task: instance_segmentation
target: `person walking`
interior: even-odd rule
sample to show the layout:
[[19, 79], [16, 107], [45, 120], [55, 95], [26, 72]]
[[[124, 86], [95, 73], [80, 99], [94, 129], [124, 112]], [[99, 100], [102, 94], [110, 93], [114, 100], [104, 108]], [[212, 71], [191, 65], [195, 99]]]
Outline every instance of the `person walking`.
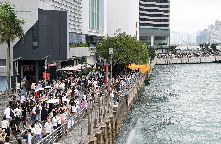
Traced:
[[50, 134], [52, 132], [53, 128], [53, 126], [50, 119], [47, 119], [47, 121], [44, 126], [44, 131], [46, 135], [46, 136]]
[[4, 128], [5, 132], [6, 134], [7, 132], [7, 136], [10, 136], [10, 134], [9, 130], [10, 132], [9, 127], [9, 123], [6, 119], [6, 117], [3, 117], [3, 121], [1, 121], [1, 126], [3, 130]]
[[16, 123], [17, 121], [16, 125], [19, 126], [20, 123], [21, 111], [19, 108], [19, 106], [16, 106], [16, 109], [14, 109], [15, 119]]
[[44, 123], [47, 119], [47, 111], [44, 105], [45, 104], [42, 104], [41, 117], [41, 121], [44, 121]]
[[59, 139], [62, 135], [61, 132], [61, 119], [60, 112], [58, 112], [57, 115], [57, 121], [58, 135]]
[[52, 119], [52, 121], [53, 129], [56, 130], [57, 128], [57, 124], [58, 120], [57, 119], [57, 115], [54, 115]]
[[42, 133], [41, 135], [42, 130], [42, 126], [40, 123], [39, 124], [37, 119], [34, 126], [35, 128], [36, 142], [37, 143], [39, 143], [42, 139]]
[[7, 105], [6, 110], [5, 108], [4, 115], [5, 115], [8, 122], [10, 122], [11, 118], [10, 116], [11, 108], [10, 110], [10, 105]]
[[31, 129], [29, 129], [28, 132], [28, 139], [27, 144], [32, 144], [32, 138]]
[[13, 136], [17, 130], [17, 126], [16, 123], [18, 122], [16, 122], [14, 117], [12, 117], [12, 120], [10, 122], [10, 129], [11, 127], [10, 136], [10, 140], [14, 139], [13, 138]]

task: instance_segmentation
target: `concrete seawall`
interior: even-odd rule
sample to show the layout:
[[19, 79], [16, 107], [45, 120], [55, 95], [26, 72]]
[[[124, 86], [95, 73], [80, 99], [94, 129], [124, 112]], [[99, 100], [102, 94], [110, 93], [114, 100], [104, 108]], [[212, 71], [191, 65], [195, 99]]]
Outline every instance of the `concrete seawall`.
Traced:
[[176, 58], [160, 59], [156, 59], [156, 65], [161, 65], [176, 64], [189, 64], [204, 63], [219, 62], [221, 62], [221, 56], [211, 56], [207, 57], [200, 57], [184, 58]]
[[136, 99], [145, 82], [146, 79], [148, 79], [154, 66], [156, 62], [155, 60], [150, 64], [150, 68], [146, 75], [145, 74], [141, 75], [134, 85], [132, 87], [127, 93], [124, 97], [122, 102], [117, 104], [118, 105], [113, 105], [112, 110], [112, 111], [104, 120], [100, 125], [90, 137], [88, 143], [91, 144], [112, 144], [123, 123], [133, 103]]

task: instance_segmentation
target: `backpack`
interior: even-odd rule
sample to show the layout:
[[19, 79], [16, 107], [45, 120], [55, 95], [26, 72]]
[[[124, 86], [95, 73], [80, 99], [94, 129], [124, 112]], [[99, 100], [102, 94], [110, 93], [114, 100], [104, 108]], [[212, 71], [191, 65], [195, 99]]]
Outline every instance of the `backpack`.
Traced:
[[10, 117], [14, 117], [14, 114], [12, 110], [10, 108]]
[[39, 114], [40, 113], [40, 109], [39, 106], [36, 106], [36, 114]]

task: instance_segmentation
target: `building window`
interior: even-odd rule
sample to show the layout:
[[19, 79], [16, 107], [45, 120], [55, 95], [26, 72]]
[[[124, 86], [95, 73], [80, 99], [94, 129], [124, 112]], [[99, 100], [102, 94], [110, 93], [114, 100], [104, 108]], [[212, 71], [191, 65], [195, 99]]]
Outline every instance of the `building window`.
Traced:
[[6, 59], [0, 59], [0, 66], [6, 66]]
[[100, 0], [90, 0], [89, 3], [89, 27], [90, 29], [101, 30], [101, 17], [100, 19], [101, 15], [101, 11], [100, 6], [101, 8], [101, 4]]
[[33, 25], [32, 29], [32, 33], [33, 43], [32, 48], [33, 52], [38, 52], [39, 40], [39, 22], [38, 21]]
[[164, 36], [157, 36], [156, 35], [155, 40], [166, 40], [166, 37]]

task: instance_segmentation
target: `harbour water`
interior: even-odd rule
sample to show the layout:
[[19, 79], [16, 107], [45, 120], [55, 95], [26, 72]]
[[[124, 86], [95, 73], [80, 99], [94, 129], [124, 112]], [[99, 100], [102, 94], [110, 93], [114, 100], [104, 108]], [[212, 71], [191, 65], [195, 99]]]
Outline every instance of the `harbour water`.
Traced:
[[159, 65], [155, 66], [149, 81], [151, 85], [144, 86], [140, 94], [130, 110], [120, 131], [115, 140], [114, 144], [123, 144], [127, 141], [129, 133], [131, 130], [136, 117], [138, 117], [138, 122], [132, 143], [135, 144], [221, 144], [221, 64], [208, 63], [206, 64], [191, 64]]

